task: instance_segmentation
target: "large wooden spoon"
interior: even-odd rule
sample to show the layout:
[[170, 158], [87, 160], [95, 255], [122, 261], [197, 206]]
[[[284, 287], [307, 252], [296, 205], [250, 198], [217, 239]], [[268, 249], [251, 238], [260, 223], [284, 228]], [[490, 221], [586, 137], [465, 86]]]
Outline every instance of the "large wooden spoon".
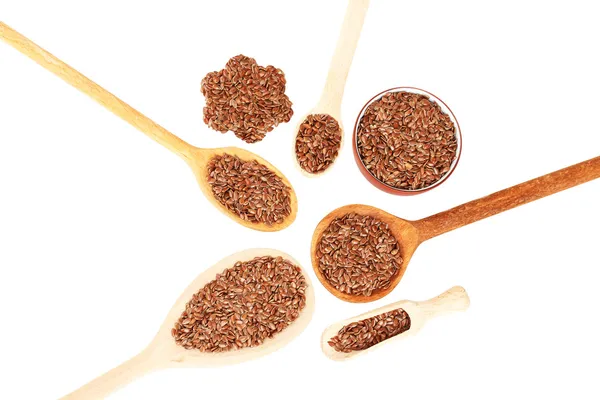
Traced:
[[[343, 144], [343, 140], [344, 132], [341, 119], [341, 105], [347, 78], [368, 8], [370, 0], [348, 0], [348, 5], [334, 54], [332, 58], [329, 70], [323, 90], [320, 99], [315, 107], [305, 116], [301, 119], [296, 131], [297, 133], [308, 115], [321, 114], [326, 114], [332, 117], [338, 122], [341, 132], [341, 140], [338, 152], [338, 156]], [[330, 169], [333, 165], [329, 165], [324, 171], [314, 174], [306, 171], [300, 168], [303, 173], [308, 176], [317, 176]]]
[[[333, 211], [323, 218], [314, 231], [311, 248], [313, 270], [325, 288], [340, 299], [351, 302], [369, 302], [382, 298], [392, 291], [400, 281], [415, 251], [421, 243], [434, 237], [513, 208], [595, 179], [600, 178], [600, 156], [589, 160], [540, 177], [420, 220], [412, 221], [402, 219], [372, 206], [364, 205], [346, 205]], [[373, 292], [371, 296], [358, 296], [340, 292], [324, 278], [319, 266], [319, 260], [316, 255], [316, 251], [319, 240], [324, 231], [334, 219], [344, 216], [349, 213], [355, 213], [374, 217], [388, 224], [390, 229], [399, 242], [403, 261], [398, 273], [394, 276], [390, 286], [384, 290]]]
[[128, 361], [99, 377], [63, 398], [67, 400], [90, 400], [103, 399], [117, 389], [126, 385], [138, 377], [156, 370], [173, 367], [213, 367], [234, 364], [258, 358], [275, 351], [286, 345], [306, 328], [312, 317], [314, 306], [314, 292], [312, 284], [306, 271], [302, 270], [307, 283], [306, 298], [306, 305], [296, 320], [289, 326], [259, 346], [219, 353], [207, 353], [196, 350], [188, 350], [177, 345], [170, 332], [183, 312], [187, 303], [199, 289], [203, 287], [225, 269], [232, 266], [238, 261], [248, 261], [254, 258], [269, 255], [273, 257], [283, 257], [301, 268], [300, 264], [287, 254], [273, 249], [250, 249], [233, 254], [223, 259], [202, 273], [186, 288], [168, 314], [153, 341], [140, 353]]
[[[323, 353], [329, 358], [336, 361], [345, 360], [355, 356], [364, 354], [392, 341], [401, 340], [411, 336], [419, 332], [428, 320], [444, 314], [460, 311], [464, 311], [470, 306], [470, 301], [465, 289], [459, 286], [455, 286], [436, 297], [425, 301], [415, 302], [417, 301], [404, 300], [393, 303], [354, 317], [333, 324], [324, 330], [321, 340], [321, 345]], [[407, 313], [410, 319], [410, 328], [406, 331], [385, 340], [367, 349], [363, 350], [347, 352], [338, 352], [328, 343], [344, 326], [382, 314], [393, 311], [398, 309], [402, 309]]]
[[[298, 207], [296, 194], [287, 178], [271, 164], [259, 156], [249, 151], [234, 147], [207, 149], [195, 147], [176, 136], [86, 77], [8, 26], [0, 21], [0, 38], [10, 45], [71, 85], [89, 96], [106, 108], [154, 140], [181, 157], [191, 168], [203, 193], [215, 207], [240, 224], [249, 228], [261, 231], [279, 231], [290, 225], [295, 219]], [[214, 156], [228, 154], [246, 161], [255, 160], [259, 163], [264, 165], [277, 174], [290, 189], [291, 205], [291, 212], [282, 222], [273, 224], [255, 223], [241, 218], [236, 214], [230, 211], [215, 198], [208, 182], [207, 164]]]

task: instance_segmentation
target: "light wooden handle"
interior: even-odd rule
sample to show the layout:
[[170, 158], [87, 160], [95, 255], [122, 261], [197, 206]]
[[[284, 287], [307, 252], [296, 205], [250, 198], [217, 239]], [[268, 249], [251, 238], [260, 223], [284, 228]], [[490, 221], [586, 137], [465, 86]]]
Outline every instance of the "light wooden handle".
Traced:
[[62, 400], [96, 400], [105, 399], [110, 394], [118, 389], [123, 387], [130, 383], [137, 378], [151, 371], [159, 368], [159, 364], [154, 361], [150, 351], [146, 350], [140, 354], [102, 375], [73, 392], [63, 397]]
[[346, 81], [367, 11], [369, 4], [369, 0], [349, 0], [348, 5], [337, 44], [331, 63], [324, 89], [316, 110], [328, 113], [339, 113], [340, 108]]
[[419, 237], [421, 242], [444, 233], [519, 206], [595, 179], [600, 178], [600, 156], [589, 160], [560, 170], [478, 199], [418, 221], [413, 222], [419, 231]]
[[0, 38], [10, 45], [74, 87], [91, 97], [107, 109], [170, 150], [187, 160], [193, 147], [124, 102], [48, 52], [37, 45], [2, 22], [0, 22]]
[[426, 315], [430, 317], [457, 311], [464, 311], [470, 306], [470, 300], [464, 288], [459, 286], [455, 286], [438, 296], [424, 302], [419, 303], [419, 306]]

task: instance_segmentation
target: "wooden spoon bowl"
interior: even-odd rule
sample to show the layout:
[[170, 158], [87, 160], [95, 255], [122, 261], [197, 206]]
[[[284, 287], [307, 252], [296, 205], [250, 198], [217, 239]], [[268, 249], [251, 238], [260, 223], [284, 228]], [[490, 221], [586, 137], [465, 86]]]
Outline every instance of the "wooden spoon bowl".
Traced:
[[[324, 330], [321, 340], [321, 345], [323, 353], [329, 358], [336, 361], [346, 360], [353, 357], [364, 354], [391, 342], [405, 339], [418, 333], [429, 319], [442, 315], [458, 311], [464, 311], [470, 306], [470, 300], [464, 288], [456, 286], [434, 298], [425, 301], [417, 302], [408, 300], [404, 300], [390, 304], [357, 316], [333, 324]], [[381, 314], [393, 311], [399, 309], [403, 309], [408, 315], [410, 319], [410, 328], [406, 331], [395, 336], [387, 339], [365, 350], [355, 351], [347, 353], [337, 351], [328, 344], [329, 340], [338, 334], [339, 330], [345, 326], [355, 322], [370, 318]]]
[[[140, 353], [136, 356], [63, 398], [70, 400], [90, 400], [103, 399], [112, 392], [143, 375], [156, 370], [174, 367], [214, 367], [235, 364], [255, 359], [276, 351], [290, 342], [306, 328], [311, 320], [315, 305], [314, 294], [314, 289], [308, 275], [298, 262], [286, 253], [272, 249], [249, 249], [228, 256], [203, 272], [184, 290], [168, 314], [152, 342]], [[259, 346], [219, 353], [208, 353], [197, 350], [189, 350], [177, 345], [171, 334], [173, 328], [185, 309], [186, 304], [190, 301], [195, 293], [215, 278], [217, 274], [232, 266], [238, 261], [248, 261], [254, 258], [268, 255], [275, 257], [281, 257], [300, 267], [307, 283], [306, 298], [306, 304], [299, 317], [289, 326]]]
[[[459, 286], [455, 286], [436, 297], [425, 301], [420, 301], [402, 300], [345, 320], [331, 325], [323, 331], [321, 338], [321, 349], [326, 356], [335, 361], [340, 361], [349, 359], [366, 353], [382, 346], [398, 340], [403, 340], [418, 333], [429, 320], [438, 316], [458, 311], [465, 311], [471, 303], [465, 289]], [[337, 351], [328, 344], [329, 340], [338, 334], [338, 333], [344, 326], [385, 313], [399, 309], [403, 309], [408, 315], [410, 319], [410, 328], [406, 331], [385, 340], [365, 350], [353, 351], [346, 353]]]
[[[300, 127], [304, 121], [309, 115], [320, 114], [326, 114], [334, 118], [339, 124], [341, 139], [337, 157], [339, 157], [344, 141], [344, 130], [341, 118], [341, 105], [346, 82], [347, 78], [369, 5], [370, 0], [348, 0], [348, 5], [335, 51], [331, 61], [330, 67], [324, 88], [318, 103], [313, 109], [300, 120], [295, 132], [299, 131]], [[313, 177], [320, 176], [329, 171], [334, 166], [331, 165], [323, 171], [316, 173], [309, 173], [299, 166], [299, 162], [296, 156], [295, 147], [296, 140], [295, 139], [293, 148], [298, 167], [305, 176]]]
[[[106, 108], [130, 124], [186, 161], [191, 168], [203, 193], [216, 208], [235, 221], [244, 226], [260, 231], [278, 231], [287, 227], [295, 220], [298, 206], [295, 192], [290, 182], [278, 169], [258, 155], [246, 150], [234, 147], [210, 149], [206, 149], [195, 147], [176, 136], [86, 77], [8, 26], [0, 22], [0, 38], [10, 45], [71, 85], [89, 96]], [[245, 161], [250, 161], [254, 160], [272, 170], [290, 189], [290, 201], [291, 213], [280, 223], [270, 225], [263, 223], [254, 223], [241, 218], [221, 204], [214, 196], [207, 180], [208, 176], [207, 169], [208, 162], [216, 155], [224, 154], [236, 156]]]
[[[442, 234], [516, 207], [595, 179], [600, 178], [600, 157], [588, 160], [481, 198], [417, 221], [411, 221], [400, 218], [372, 206], [355, 204], [341, 207], [331, 212], [319, 222], [313, 234], [311, 246], [311, 258], [314, 271], [320, 281], [326, 289], [340, 299], [350, 302], [369, 302], [377, 300], [389, 294], [399, 283], [415, 251], [421, 243]], [[319, 259], [316, 254], [319, 242], [323, 233], [334, 219], [342, 217], [350, 213], [355, 213], [376, 218], [387, 224], [399, 243], [403, 261], [398, 271], [386, 289], [375, 291], [369, 296], [349, 294], [337, 290], [324, 276], [319, 266]]]
[[[191, 150], [193, 156], [186, 160], [194, 173], [199, 186], [205, 196], [210, 202], [214, 206], [227, 216], [243, 226], [259, 231], [270, 232], [278, 231], [286, 228], [294, 222], [297, 214], [298, 206], [298, 202], [296, 194], [289, 180], [273, 165], [266, 160], [256, 154], [241, 148], [234, 147], [207, 149], [203, 149], [195, 147]], [[236, 156], [245, 161], [250, 161], [254, 160], [267, 167], [277, 175], [290, 190], [290, 199], [291, 213], [280, 223], [270, 225], [263, 223], [255, 223], [241, 218], [236, 214], [230, 211], [218, 201], [212, 193], [212, 189], [208, 181], [208, 173], [207, 169], [209, 161], [215, 156], [223, 155], [225, 154]]]
[[[323, 218], [316, 228], [312, 239], [311, 250], [313, 269], [319, 280], [327, 290], [342, 300], [350, 302], [368, 302], [377, 300], [385, 296], [398, 284], [402, 277], [411, 258], [419, 244], [419, 233], [416, 227], [409, 221], [404, 220], [377, 208], [369, 205], [354, 204], [344, 206], [336, 209]], [[376, 218], [387, 224], [395, 238], [397, 238], [403, 260], [398, 272], [394, 276], [391, 284], [388, 289], [375, 291], [369, 296], [357, 296], [339, 291], [328, 281], [318, 265], [318, 261], [316, 254], [318, 243], [323, 233], [329, 226], [334, 219], [341, 217], [350, 213], [355, 213]]]

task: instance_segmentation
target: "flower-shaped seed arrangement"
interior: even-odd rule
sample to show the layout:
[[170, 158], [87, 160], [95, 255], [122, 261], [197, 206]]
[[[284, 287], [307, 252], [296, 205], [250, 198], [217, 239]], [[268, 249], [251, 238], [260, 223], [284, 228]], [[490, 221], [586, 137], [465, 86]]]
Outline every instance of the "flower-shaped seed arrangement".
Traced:
[[263, 67], [256, 64], [255, 59], [241, 55], [229, 59], [224, 69], [207, 74], [201, 84], [201, 90], [206, 100], [206, 105], [204, 109], [204, 122], [211, 128], [223, 133], [231, 131], [239, 138], [249, 143], [259, 142], [280, 123], [289, 121], [293, 113], [291, 100], [285, 94], [286, 80], [283, 71], [272, 66]]

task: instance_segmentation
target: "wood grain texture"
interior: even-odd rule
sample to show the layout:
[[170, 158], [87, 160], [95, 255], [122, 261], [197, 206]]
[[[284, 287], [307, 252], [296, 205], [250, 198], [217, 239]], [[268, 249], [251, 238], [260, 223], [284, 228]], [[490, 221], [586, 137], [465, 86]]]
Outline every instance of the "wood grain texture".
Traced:
[[168, 360], [165, 353], [161, 352], [151, 346], [129, 360], [100, 376], [89, 383], [62, 398], [62, 400], [99, 399], [105, 399], [113, 392], [125, 386], [140, 377], [151, 372], [166, 366]]
[[0, 21], [0, 38], [25, 55], [72, 86], [89, 96], [101, 105], [133, 126], [184, 159], [189, 160], [193, 147], [118, 98], [114, 95], [54, 56]]
[[[456, 286], [439, 295], [429, 300], [419, 302], [404, 300], [393, 303], [331, 325], [325, 329], [321, 337], [321, 347], [324, 354], [329, 358], [336, 361], [348, 360], [359, 355], [363, 355], [380, 347], [399, 340], [403, 340], [418, 333], [429, 320], [438, 316], [454, 312], [465, 311], [470, 306], [470, 300], [464, 288]], [[385, 340], [367, 349], [348, 353], [336, 352], [327, 342], [338, 333], [341, 328], [351, 323], [370, 318], [374, 316], [393, 311], [400, 308], [403, 309], [409, 316], [411, 323], [410, 329], [398, 335]]]
[[[377, 300], [389, 294], [400, 282], [413, 255], [420, 244], [427, 240], [447, 232], [522, 205], [598, 178], [600, 178], [600, 157], [591, 159], [520, 184], [423, 219], [416, 221], [405, 220], [372, 206], [355, 204], [341, 207], [331, 212], [320, 221], [313, 234], [311, 249], [311, 257], [313, 269], [319, 280], [327, 290], [340, 299], [350, 302], [369, 302]], [[398, 240], [403, 258], [403, 262], [397, 275], [393, 278], [389, 287], [382, 291], [375, 292], [370, 296], [363, 296], [351, 295], [340, 292], [326, 280], [319, 268], [319, 261], [316, 255], [316, 248], [322, 234], [333, 220], [352, 212], [377, 218], [386, 223]]]
[[346, 82], [367, 12], [370, 0], [349, 0], [347, 8], [338, 39], [337, 45], [333, 55], [324, 88], [319, 101], [312, 113], [325, 113], [330, 115], [340, 122], [341, 112], [341, 104], [345, 88]]
[[[204, 149], [192, 146], [115, 96], [97, 84], [5, 24], [0, 21], [0, 38], [25, 55], [72, 86], [89, 96], [107, 109], [186, 161], [193, 171], [203, 193], [211, 203], [224, 214], [241, 225], [255, 230], [272, 232], [281, 230], [292, 224], [296, 217], [298, 205], [296, 194], [290, 182], [278, 169], [261, 157], [249, 151], [234, 147], [211, 149]], [[236, 214], [230, 211], [215, 199], [207, 179], [207, 164], [214, 155], [220, 155], [225, 153], [234, 155], [245, 161], [255, 160], [273, 170], [291, 190], [291, 213], [282, 223], [270, 225], [262, 223], [253, 223], [242, 219]]]
[[420, 241], [424, 241], [439, 235], [530, 202], [573, 187], [600, 177], [600, 157], [591, 159], [495, 193], [423, 219], [413, 223], [419, 231]]
[[[313, 315], [315, 302], [314, 297], [314, 287], [309, 276], [298, 261], [286, 253], [273, 249], [249, 249], [228, 256], [203, 272], [184, 290], [169, 312], [153, 341], [139, 354], [135, 357], [85, 385], [62, 399], [69, 400], [94, 400], [103, 399], [111, 393], [145, 374], [161, 369], [176, 367], [213, 367], [230, 365], [252, 360], [266, 355], [278, 350], [289, 343], [307, 327]], [[280, 256], [285, 259], [300, 267], [307, 283], [306, 298], [306, 306], [301, 312], [299, 318], [281, 332], [266, 341], [261, 346], [220, 353], [204, 353], [197, 350], [188, 350], [176, 345], [175, 341], [171, 335], [171, 330], [185, 309], [186, 304], [197, 292], [226, 268], [233, 266], [238, 261], [247, 261], [257, 257], [267, 255], [275, 257]]]

